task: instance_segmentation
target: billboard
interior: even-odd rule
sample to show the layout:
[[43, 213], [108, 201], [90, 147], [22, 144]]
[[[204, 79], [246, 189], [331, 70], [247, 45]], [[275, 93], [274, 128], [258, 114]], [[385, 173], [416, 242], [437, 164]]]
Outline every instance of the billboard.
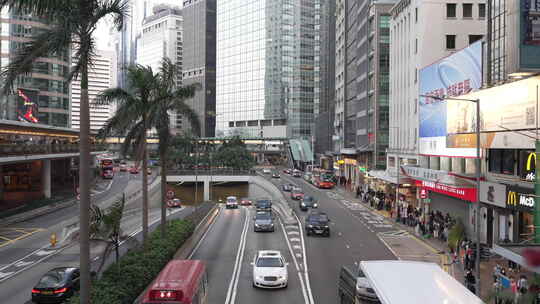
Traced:
[[[475, 92], [459, 97], [467, 99], [480, 99], [480, 104], [481, 118], [480, 123], [482, 132], [506, 131], [511, 130], [524, 130], [536, 128], [536, 120], [537, 112], [536, 108], [537, 100], [537, 90], [540, 85], [540, 75], [522, 80]], [[447, 121], [447, 133], [452, 137], [455, 142], [459, 142], [458, 138], [464, 138], [471, 135], [462, 133], [474, 133], [476, 125], [475, 103], [464, 101], [453, 101], [446, 104], [446, 110], [448, 117], [453, 117]], [[535, 136], [535, 132], [527, 135]], [[451, 136], [453, 133], [458, 135]]]
[[19, 88], [16, 90], [17, 98], [17, 118], [19, 121], [33, 123], [37, 123], [39, 122], [37, 117], [39, 109], [38, 104], [38, 91]]
[[540, 49], [540, 1], [536, 0], [520, 0], [519, 16], [520, 22], [519, 21], [520, 27], [519, 60], [519, 68], [524, 71], [540, 69]]
[[[482, 83], [482, 42], [478, 41], [470, 46], [420, 70], [419, 75], [419, 95], [429, 95], [441, 97], [445, 96], [449, 97], [463, 95], [474, 91], [481, 87]], [[449, 149], [446, 147], [447, 125], [447, 109], [446, 105], [448, 102], [419, 96], [419, 123], [420, 153], [432, 155], [465, 156], [473, 156], [475, 152], [468, 149]]]

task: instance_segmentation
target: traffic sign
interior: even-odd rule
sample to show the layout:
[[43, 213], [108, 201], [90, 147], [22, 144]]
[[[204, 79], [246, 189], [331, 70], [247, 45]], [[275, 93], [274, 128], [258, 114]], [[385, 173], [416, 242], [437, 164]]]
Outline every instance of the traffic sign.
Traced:
[[167, 198], [171, 199], [174, 198], [175, 194], [176, 193], [172, 190], [168, 190], [167, 193]]

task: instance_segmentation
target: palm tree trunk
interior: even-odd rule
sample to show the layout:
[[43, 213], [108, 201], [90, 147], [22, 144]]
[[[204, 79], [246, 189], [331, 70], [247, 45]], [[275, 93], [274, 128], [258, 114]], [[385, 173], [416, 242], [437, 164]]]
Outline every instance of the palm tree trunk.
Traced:
[[143, 120], [144, 129], [142, 137], [143, 152], [142, 157], [142, 205], [143, 203], [142, 210], [142, 234], [143, 244], [146, 240], [148, 235], [148, 208], [149, 210], [148, 203], [148, 176], [147, 172], [148, 168], [147, 145], [147, 137], [146, 132], [147, 128], [146, 123], [146, 117], [144, 117]]
[[88, 68], [87, 70], [88, 58], [83, 54], [81, 72], [81, 86], [80, 109], [80, 140], [79, 145], [80, 155], [79, 168], [80, 202], [80, 286], [80, 303], [85, 304], [90, 304], [90, 256], [89, 233], [90, 225], [89, 221], [90, 203], [90, 149], [89, 134], [90, 130], [89, 113], [88, 84]]
[[161, 173], [160, 171], [161, 179], [161, 231], [161, 235], [163, 239], [165, 237], [166, 229], [166, 199], [167, 185], [166, 178], [167, 174], [166, 169], [167, 164], [166, 159], [166, 153], [165, 148], [161, 149], [160, 148], [160, 153]]

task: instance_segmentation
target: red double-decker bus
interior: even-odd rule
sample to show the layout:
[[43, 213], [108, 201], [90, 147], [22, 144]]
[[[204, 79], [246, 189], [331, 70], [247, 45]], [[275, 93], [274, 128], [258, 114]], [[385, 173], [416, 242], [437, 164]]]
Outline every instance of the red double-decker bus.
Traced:
[[208, 304], [208, 298], [207, 294], [208, 290], [208, 282], [205, 264], [199, 260], [171, 260], [163, 269], [145, 294], [142, 303], [145, 304], [161, 304], [165, 303], [178, 304]]
[[334, 178], [333, 174], [327, 171], [322, 169], [317, 168], [313, 170], [313, 183], [317, 188], [326, 189], [332, 189], [335, 185]]

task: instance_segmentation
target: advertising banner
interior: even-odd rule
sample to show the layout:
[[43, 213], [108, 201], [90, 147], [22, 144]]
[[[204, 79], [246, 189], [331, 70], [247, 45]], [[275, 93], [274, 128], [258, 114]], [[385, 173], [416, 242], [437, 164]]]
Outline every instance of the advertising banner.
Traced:
[[[428, 95], [440, 97], [448, 97], [464, 95], [474, 91], [481, 87], [482, 83], [482, 47], [481, 40], [462, 50], [455, 53], [439, 61], [420, 70], [419, 75], [420, 84], [419, 89], [419, 95]], [[474, 155], [474, 151], [470, 151], [467, 149], [453, 150], [446, 147], [447, 125], [447, 109], [446, 105], [450, 101], [444, 101], [426, 97], [419, 97], [419, 122], [420, 154], [459, 156], [469, 156]]]
[[[460, 97], [467, 99], [479, 99], [481, 115], [480, 126], [481, 131], [485, 132], [532, 129], [536, 127], [536, 119], [537, 89], [540, 84], [540, 76], [538, 76], [471, 93]], [[448, 134], [453, 134], [474, 133], [476, 126], [475, 103], [467, 101], [454, 101], [446, 103], [448, 117], [453, 117], [447, 121], [447, 130]], [[536, 134], [530, 133], [531, 137]]]
[[536, 0], [520, 0], [520, 33], [519, 56], [519, 68], [523, 71], [540, 69], [540, 49], [540, 1]]
[[[481, 147], [485, 149], [535, 149], [535, 139], [530, 137], [534, 133], [520, 133], [508, 131], [481, 133]], [[476, 136], [475, 132], [470, 134], [448, 134], [446, 141], [446, 146], [450, 148], [476, 148]]]
[[27, 122], [32, 123], [38, 123], [38, 109], [39, 111], [38, 104], [38, 91], [19, 88], [16, 90], [17, 96], [17, 116], [19, 121]]

